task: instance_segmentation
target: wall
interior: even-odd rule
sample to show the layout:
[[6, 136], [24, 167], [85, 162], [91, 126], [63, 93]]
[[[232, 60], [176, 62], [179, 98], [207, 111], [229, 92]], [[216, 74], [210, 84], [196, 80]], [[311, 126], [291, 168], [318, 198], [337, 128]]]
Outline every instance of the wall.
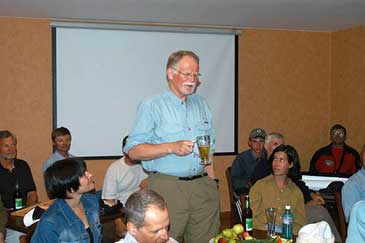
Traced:
[[276, 131], [284, 134], [286, 143], [295, 146], [300, 154], [303, 170], [307, 170], [312, 155], [317, 148], [327, 142], [327, 137], [320, 134], [327, 134], [330, 108], [329, 97], [330, 71], [330, 33], [274, 30], [245, 30], [239, 41], [239, 115], [240, 133], [239, 142], [241, 150], [247, 147], [247, 139], [249, 131], [254, 127], [263, 127], [268, 132]]
[[[18, 157], [24, 159], [30, 164], [40, 200], [46, 200], [47, 197], [44, 189], [41, 168], [44, 161], [48, 158], [52, 151], [52, 145], [50, 136], [52, 129], [52, 66], [51, 31], [48, 20], [27, 19], [15, 18], [0, 18], [0, 71], [1, 75], [0, 80], [0, 112], [1, 116], [0, 123], [0, 130], [9, 130], [15, 133], [18, 139]], [[105, 171], [111, 161], [87, 161], [89, 169], [95, 176], [97, 188], [101, 188]]]
[[[341, 108], [336, 107], [336, 112], [332, 112], [331, 100], [333, 96], [330, 92], [332, 86], [340, 93], [339, 83], [343, 82], [336, 79], [331, 83], [331, 59], [331, 51], [334, 52], [333, 45], [331, 50], [331, 33], [273, 30], [244, 29], [239, 40], [239, 127], [238, 134], [240, 151], [247, 149], [247, 135], [252, 127], [263, 127], [268, 131], [279, 131], [285, 134], [287, 142], [297, 147], [302, 159], [304, 169], [308, 168], [308, 162], [315, 149], [327, 143], [329, 122], [342, 115]], [[52, 104], [51, 49], [51, 32], [48, 20], [5, 18], [0, 18], [0, 81], [1, 113], [0, 129], [8, 129], [17, 134], [19, 157], [27, 160], [31, 166], [41, 200], [46, 200], [41, 173], [42, 162], [51, 154]], [[217, 175], [221, 180], [220, 189], [222, 211], [229, 211], [229, 200], [224, 171], [231, 163], [235, 156], [221, 156], [215, 158]], [[94, 174], [97, 188], [101, 188], [104, 174], [111, 161], [87, 161], [89, 170]], [[336, 33], [335, 38], [346, 40], [348, 33]], [[345, 104], [356, 103], [353, 98]], [[362, 117], [353, 111], [352, 116]], [[333, 103], [341, 107], [341, 102]]]
[[332, 33], [332, 74], [331, 95], [330, 97], [333, 109], [331, 109], [331, 123], [343, 123], [347, 129], [348, 137], [348, 144], [359, 150], [365, 142], [364, 138], [365, 124], [364, 110], [365, 104], [365, 77], [364, 73], [365, 63], [365, 47], [364, 43], [365, 37], [365, 26], [361, 27], [353, 28]]
[[52, 98], [51, 59], [51, 34], [48, 20], [0, 18], [0, 71], [1, 75], [0, 82], [0, 93], [1, 101], [0, 112], [1, 116], [0, 123], [0, 129], [9, 130], [15, 133], [18, 139], [18, 157], [24, 159], [29, 162], [35, 180], [40, 194], [44, 194], [40, 170], [40, 166], [51, 151], [50, 134], [52, 127], [52, 109], [51, 102]]

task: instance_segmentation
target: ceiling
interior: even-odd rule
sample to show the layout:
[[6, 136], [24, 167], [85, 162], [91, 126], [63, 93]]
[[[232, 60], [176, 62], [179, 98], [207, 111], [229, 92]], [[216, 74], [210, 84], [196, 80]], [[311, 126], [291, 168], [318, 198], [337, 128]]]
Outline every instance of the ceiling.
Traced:
[[0, 0], [0, 16], [42, 18], [63, 18], [97, 20], [167, 23], [174, 24], [211, 25], [256, 28], [283, 29], [314, 31], [333, 31], [361, 25], [365, 25], [365, 0], [359, 0]]

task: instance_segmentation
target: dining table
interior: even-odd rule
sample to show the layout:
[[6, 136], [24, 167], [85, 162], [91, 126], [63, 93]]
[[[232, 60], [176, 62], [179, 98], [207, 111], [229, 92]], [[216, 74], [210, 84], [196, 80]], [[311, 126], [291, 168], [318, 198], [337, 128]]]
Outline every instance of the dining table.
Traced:
[[[268, 238], [267, 234], [267, 230], [257, 229], [254, 228], [252, 234], [254, 238], [259, 239], [263, 239]], [[294, 241], [294, 243], [297, 236], [295, 235], [293, 235]], [[275, 233], [278, 235], [281, 237], [282, 237], [282, 234], [280, 233]]]
[[[25, 226], [23, 221], [24, 215], [20, 214], [9, 213], [8, 217], [8, 221], [6, 227], [10, 229], [24, 233], [24, 237], [21, 238], [24, 239], [20, 242], [30, 242], [31, 237], [33, 234], [36, 227], [37, 223], [35, 223], [30, 226], [29, 227]], [[100, 216], [100, 221], [102, 224], [111, 222], [115, 222], [113, 221], [118, 218], [123, 218], [125, 214], [123, 208], [121, 209], [123, 210], [112, 212], [114, 213], [101, 213]]]

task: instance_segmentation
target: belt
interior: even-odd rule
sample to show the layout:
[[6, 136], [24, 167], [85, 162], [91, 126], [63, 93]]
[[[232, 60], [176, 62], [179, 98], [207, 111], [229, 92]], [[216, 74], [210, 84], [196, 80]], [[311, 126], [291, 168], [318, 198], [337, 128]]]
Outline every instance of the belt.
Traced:
[[197, 179], [204, 177], [208, 175], [209, 174], [206, 173], [198, 175], [187, 177], [178, 177], [178, 180], [189, 181]]

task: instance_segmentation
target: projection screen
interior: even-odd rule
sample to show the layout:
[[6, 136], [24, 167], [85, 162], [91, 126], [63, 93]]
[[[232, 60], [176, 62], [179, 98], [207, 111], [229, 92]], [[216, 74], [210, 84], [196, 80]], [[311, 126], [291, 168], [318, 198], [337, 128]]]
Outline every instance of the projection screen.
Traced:
[[231, 154], [237, 152], [236, 123], [236, 58], [235, 35], [187, 33], [101, 29], [53, 27], [53, 92], [54, 127], [64, 126], [70, 129], [72, 136], [71, 154], [87, 158], [121, 157], [121, 140], [130, 130], [135, 119], [138, 104], [143, 100], [149, 97], [160, 93], [167, 89], [167, 83], [165, 73], [166, 60], [170, 53], [179, 50], [193, 50], [200, 58], [201, 84], [196, 92], [206, 99], [213, 113], [216, 136], [216, 154]]

